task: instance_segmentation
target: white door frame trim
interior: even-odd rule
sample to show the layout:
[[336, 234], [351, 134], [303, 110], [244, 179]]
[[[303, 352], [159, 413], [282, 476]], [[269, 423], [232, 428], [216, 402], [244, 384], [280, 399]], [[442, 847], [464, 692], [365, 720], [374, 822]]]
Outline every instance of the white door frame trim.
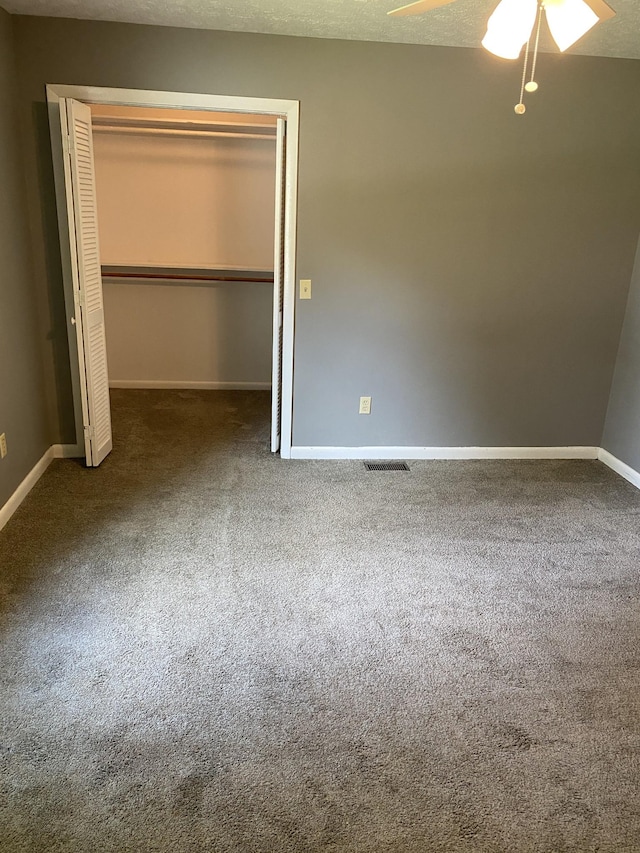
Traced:
[[[73, 85], [47, 84], [46, 89], [52, 146], [55, 188], [59, 226], [65, 301], [67, 308], [67, 332], [70, 342], [76, 330], [70, 320], [74, 316], [70, 242], [66, 217], [66, 211], [63, 156], [61, 141], [59, 103], [61, 98], [71, 98], [88, 103], [198, 110], [240, 112], [281, 116], [286, 119], [287, 153], [285, 176], [285, 244], [283, 320], [281, 445], [280, 457], [291, 459], [293, 403], [293, 361], [294, 351], [298, 151], [299, 135], [299, 102], [292, 100], [97, 87]], [[70, 346], [72, 384], [78, 456], [84, 455], [84, 446], [78, 439], [83, 436], [80, 388], [80, 372], [76, 348]]]

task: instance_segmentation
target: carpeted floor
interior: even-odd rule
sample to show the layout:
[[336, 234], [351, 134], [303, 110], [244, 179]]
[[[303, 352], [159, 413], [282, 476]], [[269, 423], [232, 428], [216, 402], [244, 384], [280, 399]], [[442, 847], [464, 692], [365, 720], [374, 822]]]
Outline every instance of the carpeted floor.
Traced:
[[0, 850], [57, 853], [201, 853], [538, 853], [640, 851], [640, 493], [597, 462], [416, 462], [409, 473], [367, 473], [361, 462], [285, 462], [267, 452], [269, 396], [258, 392], [114, 391], [114, 451], [99, 470], [86, 470], [74, 461], [55, 461], [0, 536], [3, 597], [0, 626]]

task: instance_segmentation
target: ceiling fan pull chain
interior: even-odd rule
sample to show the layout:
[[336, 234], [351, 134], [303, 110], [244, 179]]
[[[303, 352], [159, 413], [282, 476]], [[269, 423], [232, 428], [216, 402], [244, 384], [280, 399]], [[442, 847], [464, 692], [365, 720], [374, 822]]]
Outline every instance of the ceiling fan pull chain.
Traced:
[[523, 102], [527, 72], [530, 42], [527, 40], [525, 51], [523, 72], [522, 79], [519, 103], [514, 107], [515, 114], [522, 115], [526, 112], [526, 108]]
[[524, 92], [534, 92], [538, 90], [538, 84], [535, 80], [535, 74], [539, 49], [539, 44], [541, 24], [543, 8], [543, 0], [539, 0], [538, 4], [536, 34], [532, 58], [531, 75], [529, 82], [526, 82], [530, 47], [530, 40], [526, 43], [524, 63], [522, 82], [519, 102], [515, 108], [516, 114], [521, 115], [526, 112], [526, 108], [524, 104]]
[[527, 92], [534, 92], [538, 90], [538, 83], [534, 80], [537, 63], [541, 25], [543, 6], [542, 2], [539, 3], [535, 43], [533, 57], [531, 75], [530, 81], [527, 83], [525, 88]]

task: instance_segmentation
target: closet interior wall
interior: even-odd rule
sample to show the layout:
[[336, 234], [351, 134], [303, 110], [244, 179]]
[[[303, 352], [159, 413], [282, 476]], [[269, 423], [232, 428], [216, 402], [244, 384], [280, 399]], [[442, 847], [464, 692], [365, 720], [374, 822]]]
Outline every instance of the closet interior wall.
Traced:
[[[110, 384], [115, 387], [269, 388], [271, 382], [274, 212], [275, 200], [275, 117], [93, 106], [92, 113], [101, 258], [105, 274], [103, 282]], [[136, 273], [136, 277], [113, 276], [115, 268]], [[156, 274], [140, 279], [140, 270]]]

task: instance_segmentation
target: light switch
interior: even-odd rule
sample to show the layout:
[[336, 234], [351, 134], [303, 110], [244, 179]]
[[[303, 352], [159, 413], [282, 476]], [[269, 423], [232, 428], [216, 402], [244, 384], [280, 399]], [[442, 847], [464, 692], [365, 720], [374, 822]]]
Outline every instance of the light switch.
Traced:
[[311, 280], [300, 280], [300, 299], [311, 299]]

